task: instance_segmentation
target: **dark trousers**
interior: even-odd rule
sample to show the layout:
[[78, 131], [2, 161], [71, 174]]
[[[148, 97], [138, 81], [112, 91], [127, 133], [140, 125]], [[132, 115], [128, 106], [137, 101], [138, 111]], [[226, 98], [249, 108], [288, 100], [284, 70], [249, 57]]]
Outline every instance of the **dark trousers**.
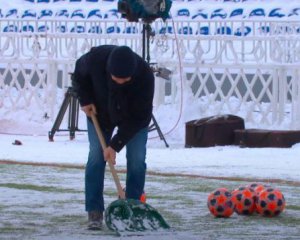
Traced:
[[[106, 162], [104, 161], [102, 148], [98, 139], [96, 131], [92, 122], [88, 120], [87, 123], [89, 143], [89, 151], [88, 160], [85, 173], [85, 203], [86, 211], [98, 210], [99, 211], [104, 211], [104, 202], [103, 193]], [[145, 183], [146, 165], [145, 158], [146, 160], [146, 147], [148, 135], [148, 128], [143, 128], [126, 144], [127, 171], [126, 182], [126, 198], [139, 199], [143, 192]], [[104, 136], [107, 140], [112, 136]], [[117, 158], [115, 162], [119, 162]]]

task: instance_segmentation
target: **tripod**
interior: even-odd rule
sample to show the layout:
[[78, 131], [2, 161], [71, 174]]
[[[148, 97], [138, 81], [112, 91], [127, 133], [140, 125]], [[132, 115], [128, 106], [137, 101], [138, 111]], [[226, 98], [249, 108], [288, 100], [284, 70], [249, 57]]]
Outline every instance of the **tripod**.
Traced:
[[[59, 111], [53, 126], [51, 130], [48, 134], [49, 141], [53, 141], [54, 135], [56, 131], [69, 131], [70, 136], [70, 140], [73, 140], [75, 137], [75, 131], [87, 131], [78, 129], [79, 106], [79, 102], [75, 93], [72, 87], [68, 87], [68, 89], [66, 93], [65, 92], [65, 97], [63, 101], [62, 105]], [[68, 125], [68, 129], [59, 129], [60, 126], [68, 107], [69, 107]]]
[[[151, 31], [151, 27], [149, 23], [143, 23], [142, 38], [143, 36], [143, 43], [142, 48], [143, 46], [142, 55], [143, 59], [147, 61], [148, 64], [150, 64], [150, 36], [152, 35]], [[155, 130], [157, 130], [159, 136], [161, 140], [163, 140], [167, 148], [168, 147], [169, 147], [168, 143], [167, 143], [165, 138], [154, 116], [152, 112], [152, 123], [149, 125], [148, 130], [149, 132]]]

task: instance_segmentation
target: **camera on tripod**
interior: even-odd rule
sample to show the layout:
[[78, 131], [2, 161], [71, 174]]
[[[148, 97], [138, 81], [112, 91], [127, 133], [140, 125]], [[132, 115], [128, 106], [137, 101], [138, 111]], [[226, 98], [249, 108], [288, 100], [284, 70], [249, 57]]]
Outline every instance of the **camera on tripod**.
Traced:
[[166, 20], [169, 16], [169, 12], [172, 4], [172, 0], [119, 0], [118, 3], [118, 10], [122, 15], [122, 17], [126, 18], [128, 21], [133, 22], [138, 22], [140, 18], [141, 19], [145, 22], [151, 22], [158, 18], [163, 18], [161, 19]]

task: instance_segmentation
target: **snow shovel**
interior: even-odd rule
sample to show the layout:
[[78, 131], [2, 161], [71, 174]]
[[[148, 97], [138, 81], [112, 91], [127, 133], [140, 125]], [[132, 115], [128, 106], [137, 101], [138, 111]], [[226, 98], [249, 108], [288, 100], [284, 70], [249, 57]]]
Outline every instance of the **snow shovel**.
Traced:
[[[114, 201], [106, 208], [105, 213], [105, 221], [108, 228], [118, 233], [123, 232], [139, 232], [151, 230], [168, 229], [170, 228], [164, 219], [158, 212], [157, 210], [152, 207], [148, 204], [140, 202], [139, 200], [129, 199], [125, 199], [125, 194], [120, 183], [118, 176], [113, 164], [109, 161], [107, 161], [114, 180], [115, 184], [117, 188], [119, 199]], [[102, 149], [105, 149], [107, 146], [97, 119], [93, 113], [91, 117], [95, 127]]]

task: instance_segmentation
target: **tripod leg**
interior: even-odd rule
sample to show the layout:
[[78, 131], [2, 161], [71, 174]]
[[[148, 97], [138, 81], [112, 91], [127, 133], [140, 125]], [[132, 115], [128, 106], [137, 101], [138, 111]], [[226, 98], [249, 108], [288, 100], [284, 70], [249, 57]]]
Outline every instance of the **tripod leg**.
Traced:
[[53, 138], [56, 131], [58, 131], [60, 125], [63, 119], [65, 113], [67, 109], [71, 99], [71, 95], [67, 92], [64, 99], [61, 107], [58, 114], [53, 126], [51, 130], [48, 134], [49, 141], [53, 141]]
[[75, 137], [75, 132], [77, 129], [77, 125], [78, 117], [75, 115], [79, 115], [77, 114], [78, 104], [76, 97], [72, 96], [71, 97], [71, 103], [69, 111], [69, 119], [68, 126], [70, 134], [70, 140], [73, 140]]
[[166, 146], [166, 147], [170, 147], [169, 146], [159, 126], [153, 114], [152, 113], [152, 118], [153, 124], [149, 126], [148, 130], [149, 132], [155, 130], [157, 130], [159, 136], [161, 140], [163, 140]]

